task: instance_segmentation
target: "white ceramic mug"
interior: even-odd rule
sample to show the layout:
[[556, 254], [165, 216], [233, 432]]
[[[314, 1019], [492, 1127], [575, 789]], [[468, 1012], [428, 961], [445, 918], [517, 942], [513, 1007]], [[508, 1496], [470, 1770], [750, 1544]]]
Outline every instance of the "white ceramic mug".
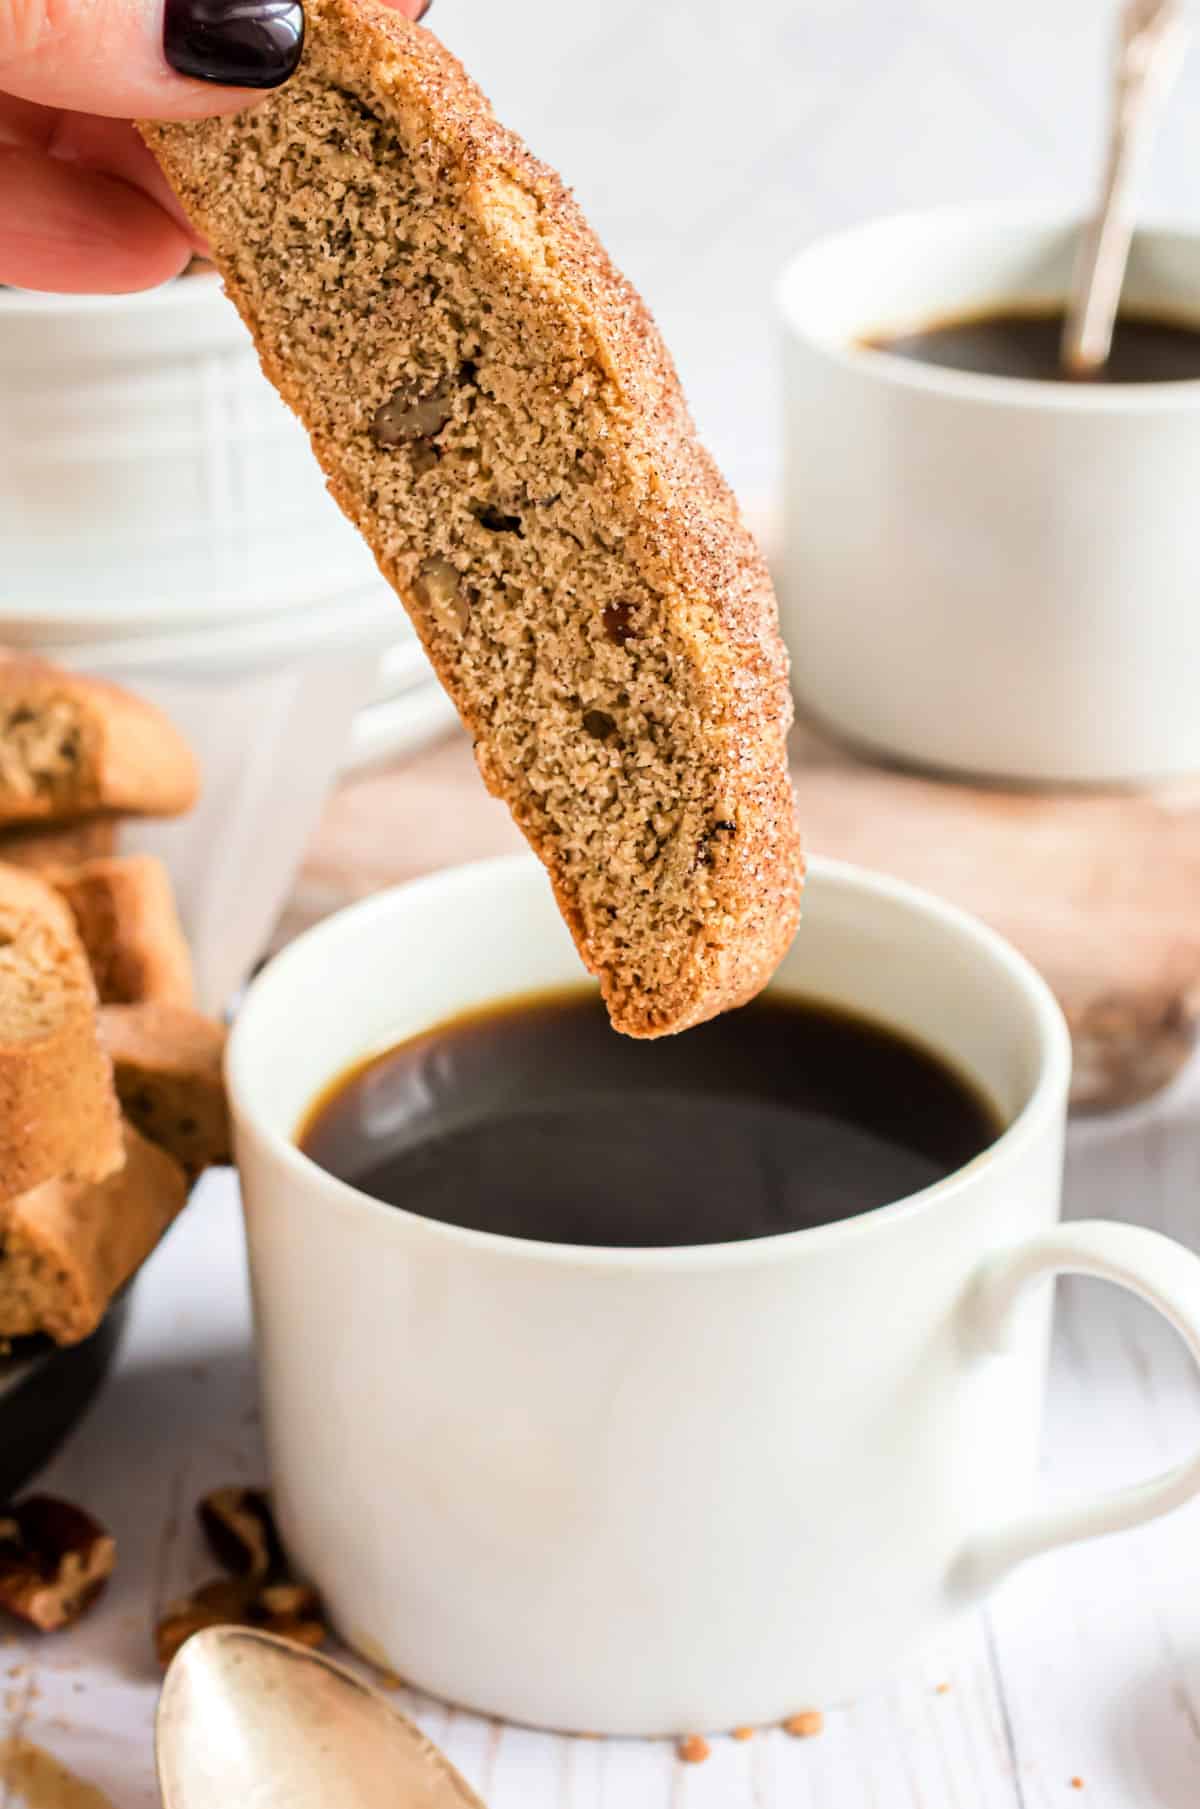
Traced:
[[202, 627], [318, 604], [380, 582], [368, 550], [329, 497], [305, 433], [262, 375], [252, 341], [212, 271], [124, 296], [52, 295], [0, 288], [0, 611], [6, 637], [25, 645]]
[[228, 1062], [248, 1231], [269, 1458], [283, 1538], [351, 1645], [436, 1695], [512, 1720], [569, 1730], [650, 1735], [763, 1723], [858, 1692], [1021, 1560], [1058, 1544], [1149, 1520], [1200, 1490], [1200, 1457], [1149, 1483], [1048, 1513], [1033, 1500], [1052, 1275], [1069, 1270], [1114, 1280], [1150, 1300], [1200, 1356], [1200, 1260], [1158, 1233], [1108, 1222], [1057, 1226], [1070, 1049], [1064, 1020], [1043, 981], [1011, 947], [974, 919], [891, 879], [816, 861], [801, 929], [773, 985], [864, 1011], [936, 1048], [987, 1090], [1009, 1126], [994, 1146], [957, 1174], [913, 1197], [844, 1221], [753, 1242], [635, 1251], [542, 1244], [471, 1232], [377, 1203], [315, 1167], [291, 1141], [313, 1097], [355, 1060], [474, 1005], [582, 979], [540, 866], [524, 856], [442, 872], [344, 911], [293, 943], [254, 984], [233, 1031]]
[[[1200, 773], [1200, 714], [1194, 701], [1200, 662], [1200, 538], [1195, 531], [1195, 474], [1200, 465], [1200, 381], [1117, 386], [1031, 382], [938, 369], [861, 347], [861, 339], [1002, 306], [1051, 307], [1067, 293], [1078, 233], [1070, 219], [978, 206], [891, 217], [817, 242], [789, 265], [777, 295], [783, 334], [786, 469], [780, 590], [783, 623], [801, 708], [866, 750], [927, 766], [1016, 781], [1126, 783]], [[1143, 230], [1135, 239], [1124, 295], [1128, 307], [1200, 317], [1200, 231]]]

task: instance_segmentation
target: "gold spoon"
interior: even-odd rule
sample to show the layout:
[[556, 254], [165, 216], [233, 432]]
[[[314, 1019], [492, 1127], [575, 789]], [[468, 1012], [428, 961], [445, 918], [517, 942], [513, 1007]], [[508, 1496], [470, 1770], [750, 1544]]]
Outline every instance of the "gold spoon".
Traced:
[[1130, 198], [1137, 169], [1156, 117], [1178, 73], [1187, 38], [1182, 0], [1127, 0], [1120, 24], [1107, 155], [1098, 205], [1081, 242], [1061, 345], [1061, 363], [1070, 376], [1084, 378], [1098, 374], [1109, 357], [1132, 235]]
[[223, 1626], [194, 1634], [182, 1647], [167, 1670], [157, 1713], [156, 1754], [163, 1809], [331, 1809], [484, 1809], [484, 1805], [435, 1746], [379, 1694], [346, 1669], [293, 1642], [253, 1630]]

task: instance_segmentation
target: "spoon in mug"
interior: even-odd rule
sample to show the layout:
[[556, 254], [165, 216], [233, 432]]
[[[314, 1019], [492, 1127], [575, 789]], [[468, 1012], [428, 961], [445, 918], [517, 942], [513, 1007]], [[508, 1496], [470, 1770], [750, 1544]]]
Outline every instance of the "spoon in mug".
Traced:
[[167, 1670], [156, 1719], [156, 1754], [163, 1809], [330, 1809], [485, 1809], [445, 1756], [383, 1697], [348, 1670], [295, 1643], [254, 1630], [225, 1626], [197, 1632], [184, 1644]]
[[1081, 243], [1059, 355], [1065, 372], [1083, 379], [1100, 373], [1110, 353], [1133, 229], [1130, 198], [1138, 163], [1148, 141], [1152, 124], [1179, 70], [1187, 37], [1182, 0], [1127, 0], [1120, 26], [1108, 147], [1099, 202]]

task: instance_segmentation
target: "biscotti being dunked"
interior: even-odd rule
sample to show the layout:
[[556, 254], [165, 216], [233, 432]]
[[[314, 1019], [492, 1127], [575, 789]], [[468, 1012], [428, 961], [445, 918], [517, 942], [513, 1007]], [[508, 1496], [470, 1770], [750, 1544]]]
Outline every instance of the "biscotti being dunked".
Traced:
[[726, 487], [697, 440], [671, 362], [641, 301], [613, 267], [558, 179], [497, 123], [485, 98], [435, 38], [376, 0], [309, 0], [306, 58], [289, 84], [240, 117], [142, 128], [225, 276], [227, 288], [256, 337], [265, 370], [307, 426], [334, 495], [371, 544], [475, 739], [478, 764], [548, 868], [561, 909], [620, 1029], [644, 1037], [681, 1029], [747, 999], [767, 980], [796, 926], [802, 873], [784, 745], [791, 709], [770, 578]]

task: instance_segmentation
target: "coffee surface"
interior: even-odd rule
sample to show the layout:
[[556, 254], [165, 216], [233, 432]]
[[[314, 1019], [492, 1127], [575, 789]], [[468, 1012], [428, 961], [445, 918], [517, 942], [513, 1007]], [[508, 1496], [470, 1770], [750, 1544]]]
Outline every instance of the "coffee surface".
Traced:
[[574, 990], [534, 995], [447, 1022], [370, 1059], [344, 1075], [313, 1105], [296, 1141], [324, 1169], [376, 1198], [430, 1219], [519, 1238], [578, 1245], [645, 1247], [715, 1243], [770, 1235], [851, 1217], [930, 1185], [977, 1156], [1000, 1132], [996, 1113], [971, 1084], [927, 1050], [876, 1024], [802, 1000], [771, 995], [673, 1038], [639, 1042], [614, 1033], [595, 993]]
[[979, 374], [1050, 381], [1127, 384], [1194, 380], [1200, 378], [1200, 322], [1135, 313], [1122, 314], [1117, 321], [1110, 360], [1098, 375], [1082, 380], [1068, 375], [1060, 364], [1060, 347], [1065, 314], [1059, 309], [1049, 312], [1006, 311], [934, 322], [926, 327], [902, 334], [873, 336], [862, 342], [868, 347], [928, 365]]

